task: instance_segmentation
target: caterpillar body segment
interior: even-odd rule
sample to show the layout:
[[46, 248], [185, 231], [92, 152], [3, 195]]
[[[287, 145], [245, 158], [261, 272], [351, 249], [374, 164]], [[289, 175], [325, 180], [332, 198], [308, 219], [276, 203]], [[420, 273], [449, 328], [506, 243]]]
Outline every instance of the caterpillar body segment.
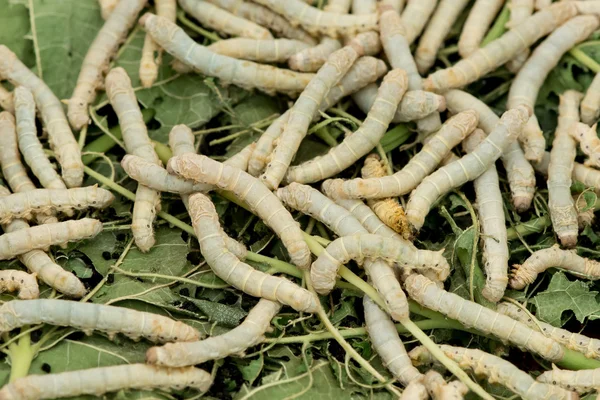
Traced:
[[24, 86], [31, 91], [41, 114], [44, 125], [48, 132], [49, 143], [61, 168], [61, 175], [67, 187], [80, 187], [83, 181], [84, 167], [81, 157], [81, 152], [77, 142], [74, 137], [66, 117], [61, 103], [47, 85], [32, 72], [5, 45], [0, 45], [0, 75], [10, 81], [16, 86]]
[[408, 46], [418, 37], [420, 36], [428, 21], [436, 8], [438, 1], [436, 0], [408, 0], [405, 8], [401, 15], [401, 20], [402, 24], [405, 28], [405, 35]]
[[402, 393], [400, 400], [425, 400], [429, 399], [429, 396], [427, 390], [423, 384], [420, 380], [412, 380], [406, 387]]
[[0, 115], [0, 161], [3, 176], [6, 180], [13, 192], [21, 192], [34, 190], [35, 186], [28, 176], [26, 168], [22, 164], [17, 142], [17, 136], [14, 115], [4, 110]]
[[591, 127], [583, 123], [575, 123], [568, 129], [568, 133], [572, 138], [578, 142], [582, 152], [588, 156], [588, 157], [583, 165], [598, 167], [600, 166], [600, 140], [596, 132], [597, 124], [595, 124]]
[[18, 297], [25, 300], [30, 299], [34, 299], [39, 297], [39, 289], [35, 273], [31, 274], [22, 271], [10, 269], [12, 270], [4, 270], [0, 271], [0, 292], [11, 292], [18, 291]]
[[[156, 80], [158, 75], [158, 68], [162, 61], [162, 50], [152, 39], [150, 35], [146, 35], [143, 46], [139, 70], [139, 76], [143, 87], [148, 88], [152, 86]], [[176, 18], [177, 0], [155, 0], [156, 14], [175, 22]]]
[[348, 14], [350, 10], [352, 2], [351, 0], [329, 0], [323, 8], [324, 11], [339, 14]]
[[456, 380], [448, 383], [442, 376], [440, 373], [432, 369], [427, 372], [424, 376], [423, 382], [428, 392], [433, 399], [440, 400], [454, 400], [463, 399], [465, 394], [468, 392], [468, 388], [461, 382]]
[[565, 369], [563, 370], [553, 366], [552, 370], [543, 372], [537, 379], [538, 382], [544, 383], [550, 385], [555, 385], [564, 389], [576, 391], [577, 393], [584, 394], [593, 391], [598, 391], [600, 388], [600, 369], [586, 369], [575, 371]]
[[600, 116], [600, 74], [596, 74], [592, 82], [588, 88], [583, 99], [581, 103], [580, 109], [581, 117], [581, 121], [589, 125], [593, 125], [597, 121]]
[[111, 13], [89, 48], [85, 57], [77, 80], [77, 84], [68, 103], [68, 115], [69, 121], [74, 129], [79, 130], [89, 123], [88, 106], [96, 99], [96, 90], [102, 86], [103, 73], [107, 70], [110, 60], [115, 54], [122, 40], [124, 40], [129, 30], [135, 23], [138, 14], [146, 4], [148, 0], [133, 0], [129, 1], [120, 1]]
[[110, 15], [118, 4], [119, 0], [98, 0], [99, 5], [101, 10], [101, 15], [104, 20], [106, 20]]
[[251, 175], [256, 177], [260, 176], [271, 157], [276, 142], [281, 135], [290, 115], [290, 111], [289, 109], [276, 119], [270, 125], [259, 138], [257, 142], [248, 164], [248, 171]]
[[377, 12], [377, 4], [375, 0], [352, 0], [352, 14], [356, 15], [373, 14]]
[[241, 354], [247, 349], [260, 343], [265, 339], [264, 335], [270, 327], [271, 320], [275, 317], [281, 308], [281, 304], [262, 298], [252, 309], [240, 325], [226, 333], [199, 341], [183, 343], [169, 343], [163, 346], [150, 348], [146, 353], [146, 363], [162, 366], [173, 367], [179, 367], [199, 364], [209, 360], [221, 359], [233, 354]]
[[14, 108], [13, 93], [12, 93], [6, 89], [3, 85], [0, 85], [0, 107], [4, 110], [12, 113], [15, 111]]
[[[505, 26], [509, 29], [511, 29], [517, 26], [531, 16], [534, 11], [534, 4], [535, 0], [511, 0], [508, 5], [510, 11], [509, 20]], [[507, 69], [516, 74], [526, 61], [530, 53], [530, 49], [526, 49], [519, 53], [512, 59], [506, 63]]]
[[[493, 22], [496, 15], [500, 10], [504, 2], [503, 0], [477, 0], [473, 6], [465, 23], [458, 42], [458, 50], [461, 57], [466, 57], [475, 51], [479, 48], [484, 37], [490, 26]], [[511, 7], [511, 15], [513, 8]]]
[[[582, 164], [575, 162], [573, 168], [572, 175], [572, 179], [582, 183], [588, 187], [595, 188], [597, 192], [600, 187], [600, 171]], [[535, 170], [547, 176], [548, 172], [548, 168], [550, 161], [550, 153], [546, 151], [540, 163], [534, 163]]]
[[292, 70], [303, 72], [316, 72], [323, 66], [331, 54], [342, 47], [342, 45], [339, 40], [328, 37], [323, 37], [320, 41], [318, 45], [301, 50], [289, 57], [288, 64]]
[[288, 39], [266, 39], [232, 38], [213, 43], [207, 48], [216, 53], [238, 59], [242, 59], [267, 63], [275, 63], [286, 62], [291, 56], [311, 46], [306, 43], [301, 41]]
[[395, 11], [399, 13], [404, 9], [405, 4], [405, 0], [380, 0], [380, 4], [384, 6], [389, 6]]
[[351, 45], [357, 48], [359, 53], [364, 56], [374, 56], [380, 53], [382, 49], [381, 44], [380, 38], [378, 32], [372, 31], [364, 32], [357, 35], [345, 41], [345, 46]]
[[159, 389], [168, 391], [179, 390], [190, 387], [204, 392], [209, 389], [213, 380], [212, 376], [203, 370], [194, 367], [184, 368], [161, 368], [145, 364], [129, 364], [116, 366], [103, 367], [72, 371], [54, 374], [36, 375], [30, 375], [16, 380], [4, 386], [0, 391], [0, 400], [38, 400], [87, 395], [101, 396], [105, 393], [129, 389]]

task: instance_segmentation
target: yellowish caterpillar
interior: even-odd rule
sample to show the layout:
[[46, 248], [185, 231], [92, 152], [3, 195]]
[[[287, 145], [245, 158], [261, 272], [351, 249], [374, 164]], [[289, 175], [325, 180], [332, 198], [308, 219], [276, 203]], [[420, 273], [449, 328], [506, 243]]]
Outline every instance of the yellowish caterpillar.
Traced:
[[168, 391], [179, 390], [190, 387], [202, 391], [207, 391], [211, 386], [213, 379], [211, 375], [203, 370], [194, 367], [184, 368], [162, 368], [144, 364], [130, 364], [124, 365], [78, 370], [55, 374], [31, 375], [18, 379], [4, 386], [0, 391], [0, 398], [4, 400], [38, 400], [87, 395], [101, 396], [105, 393], [129, 389], [159, 389]]
[[[476, 0], [463, 27], [458, 43], [458, 50], [461, 57], [466, 57], [478, 49], [487, 31], [494, 20], [494, 18], [503, 5], [504, 0]], [[515, 7], [511, 6], [511, 15]]]
[[405, 279], [405, 289], [412, 299], [423, 306], [443, 314], [452, 319], [456, 319], [467, 327], [472, 327], [486, 334], [491, 334], [504, 342], [508, 342], [537, 354], [550, 361], [557, 361], [563, 358], [564, 351], [559, 344], [521, 323], [478, 304], [464, 299], [456, 294], [450, 293], [438, 287], [434, 282], [419, 274], [412, 274]]
[[24, 86], [30, 90], [34, 96], [49, 136], [49, 142], [61, 167], [63, 180], [68, 187], [76, 187], [81, 186], [83, 180], [84, 168], [81, 158], [81, 152], [70, 128], [61, 103], [46, 84], [34, 74], [6, 46], [0, 44], [0, 76], [4, 77], [17, 86]]
[[287, 249], [294, 264], [301, 268], [306, 269], [310, 266], [311, 255], [307, 245], [304, 241], [302, 233], [298, 224], [280, 202], [278, 198], [255, 178], [240, 169], [223, 164], [201, 155], [185, 154], [170, 159], [167, 168], [169, 172], [173, 172], [187, 179], [191, 179], [201, 183], [207, 183], [232, 192], [238, 198], [245, 203], [279, 236]]
[[377, 4], [375, 0], [352, 0], [352, 14], [356, 15], [373, 14], [377, 12]]
[[352, 1], [350, 0], [328, 0], [326, 5], [323, 8], [324, 11], [339, 14], [347, 14], [349, 13]]
[[[534, 11], [534, 0], [511, 0], [508, 4], [510, 12], [509, 20], [505, 26], [509, 29], [511, 29], [517, 26], [531, 16]], [[516, 74], [526, 61], [531, 51], [527, 48], [518, 54], [512, 59], [506, 63], [507, 69]]]
[[195, 231], [199, 241], [202, 254], [215, 274], [225, 281], [247, 294], [288, 305], [298, 311], [309, 312], [315, 312], [318, 307], [318, 299], [314, 294], [282, 277], [272, 276], [254, 269], [241, 261], [226, 248], [216, 210], [210, 199], [201, 193], [195, 193], [189, 197], [189, 211]]
[[312, 47], [299, 51], [288, 59], [288, 66], [293, 70], [304, 72], [314, 72], [319, 70], [325, 63], [331, 54], [342, 47], [342, 45], [339, 40], [327, 37], [323, 37], [317, 46]]
[[422, 382], [422, 379], [418, 380], [414, 380], [409, 383], [402, 393], [400, 400], [425, 400], [429, 399], [428, 393], [425, 387]]
[[13, 112], [14, 112], [13, 94], [4, 87], [5, 86], [0, 85], [0, 107], [6, 111]]
[[568, 390], [572, 390], [582, 394], [593, 391], [597, 391], [600, 390], [600, 369], [585, 369], [577, 371], [565, 370], [558, 369], [555, 365], [552, 370], [546, 371], [539, 376], [538, 375], [537, 381], [551, 385], [555, 385]]
[[178, 26], [167, 19], [147, 13], [138, 21], [144, 28], [161, 47], [177, 59], [190, 66], [196, 71], [202, 74], [219, 78], [222, 84], [234, 84], [246, 89], [256, 88], [270, 94], [280, 92], [293, 94], [302, 92], [314, 75], [299, 73], [253, 62], [235, 59], [217, 54], [198, 44], [193, 40]]
[[267, 63], [278, 62], [276, 63], [285, 62], [293, 55], [305, 49], [311, 48], [309, 44], [298, 40], [282, 39], [268, 39], [264, 40], [244, 38], [233, 38], [216, 42], [207, 47], [208, 49], [222, 55], [238, 59], [243, 59]]
[[[512, 197], [512, 203], [518, 212], [523, 212], [529, 208], [534, 195], [536, 182], [534, 171], [532, 166], [525, 157], [521, 148], [517, 141], [512, 141], [502, 155], [502, 159], [507, 175]], [[490, 134], [500, 119], [486, 104], [470, 94], [459, 90], [450, 90], [444, 94], [448, 108], [452, 113], [456, 113], [470, 109], [476, 111], [479, 116], [479, 127], [484, 130], [487, 134]]]
[[444, 92], [450, 89], [464, 86], [477, 80], [488, 73], [507, 62], [526, 49], [542, 37], [553, 31], [559, 26], [577, 14], [577, 7], [571, 2], [559, 2], [541, 10], [484, 47], [476, 51], [466, 58], [459, 61], [451, 67], [439, 70], [428, 76], [423, 83], [425, 90], [440, 92]]
[[119, 0], [98, 0], [99, 5], [101, 10], [101, 15], [104, 20], [106, 20], [110, 15], [118, 4]]
[[[162, 51], [152, 39], [150, 35], [147, 34], [144, 41], [140, 63], [139, 72], [139, 76], [143, 87], [148, 88], [152, 86], [158, 75], [158, 68], [162, 60]], [[176, 0], [155, 0], [156, 14], [162, 16], [175, 23], [177, 4]]]
[[535, 0], [535, 8], [536, 10], [540, 10], [547, 7], [551, 5], [553, 0]]
[[580, 15], [581, 14], [589, 14], [600, 15], [600, 3], [597, 1], [573, 1], [573, 3], [576, 7]]
[[[589, 125], [593, 125], [597, 121], [600, 116], [600, 73], [596, 74], [592, 82], [588, 88], [582, 101], [580, 109], [582, 122], [583, 122]], [[0, 102], [1, 105], [1, 99]]]
[[146, 353], [146, 363], [169, 367], [180, 367], [199, 364], [209, 360], [221, 359], [233, 354], [241, 354], [248, 348], [260, 343], [265, 339], [264, 335], [270, 328], [271, 321], [277, 314], [281, 308], [281, 304], [263, 298], [254, 306], [240, 325], [226, 333], [199, 341], [184, 343], [171, 343], [158, 347], [152, 347]]
[[21, 192], [34, 190], [35, 186], [28, 176], [25, 168], [22, 163], [17, 142], [17, 136], [15, 123], [15, 119], [11, 113], [4, 111], [0, 113], [0, 164], [2, 168], [2, 173], [11, 189], [15, 192]]
[[68, 115], [69, 121], [74, 129], [79, 130], [89, 123], [88, 106], [96, 99], [96, 89], [102, 86], [102, 75], [108, 67], [110, 60], [116, 53], [119, 45], [135, 22], [138, 14], [146, 4], [148, 0], [131, 0], [129, 1], [119, 1], [90, 46], [85, 57], [77, 80], [77, 84], [68, 103]]
[[[289, 168], [286, 177], [286, 182], [312, 183], [335, 175], [352, 165], [376, 146], [385, 133], [394, 115], [400, 101], [407, 88], [407, 77], [405, 71], [398, 69], [394, 69], [385, 76], [374, 104], [363, 123], [356, 132], [345, 138], [343, 142], [329, 150], [327, 154], [315, 158], [302, 164]], [[285, 140], [285, 130], [278, 145]], [[290, 125], [293, 114], [290, 114]]]
[[30, 299], [34, 299], [39, 297], [39, 289], [35, 273], [31, 274], [17, 270], [2, 270], [0, 273], [0, 292], [8, 291], [9, 292], [19, 291], [18, 297], [25, 300]]
[[[586, 39], [598, 26], [600, 22], [596, 16], [578, 16], [568, 21], [551, 33], [533, 52], [527, 61], [519, 71], [512, 84], [508, 95], [507, 108], [512, 108], [522, 104], [534, 107], [539, 91], [548, 73], [556, 66], [563, 54], [580, 42]], [[543, 155], [546, 143], [537, 119], [533, 113], [519, 139], [523, 144], [526, 158], [535, 161], [539, 161]]]
[[437, 6], [438, 0], [408, 0], [405, 8], [401, 16], [402, 25], [405, 27], [405, 37], [408, 44], [409, 45], [418, 37], [420, 36], [428, 21]]
[[588, 125], [581, 123], [576, 123], [570, 127], [569, 132], [568, 130], [569, 135], [579, 143], [581, 149], [588, 157], [583, 165], [598, 167], [600, 166], [600, 139], [596, 133], [597, 123], [590, 127]]
[[344, 181], [340, 179], [326, 180], [323, 185], [324, 190], [335, 197], [376, 199], [399, 196], [408, 193], [418, 185], [427, 175], [431, 173], [444, 157], [450, 152], [452, 148], [463, 140], [477, 126], [478, 118], [476, 112], [468, 110], [460, 113], [446, 121], [440, 130], [402, 170], [392, 175], [379, 178], [362, 179], [360, 178]]
[[[490, 301], [496, 303], [503, 297], [508, 283], [508, 266], [509, 254], [507, 238], [507, 234], [502, 195], [500, 190], [498, 174], [495, 165], [491, 164], [489, 168], [473, 181], [477, 201], [482, 233], [484, 266], [487, 280], [482, 291], [483, 296]], [[482, 130], [478, 129], [463, 141], [463, 148], [468, 152], [472, 152], [486, 137]]]

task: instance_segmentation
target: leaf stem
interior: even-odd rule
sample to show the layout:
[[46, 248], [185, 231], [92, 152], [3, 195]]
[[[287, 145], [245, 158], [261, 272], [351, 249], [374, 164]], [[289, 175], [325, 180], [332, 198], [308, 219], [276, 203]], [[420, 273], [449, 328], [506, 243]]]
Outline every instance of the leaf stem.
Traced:
[[483, 47], [495, 40], [501, 36], [506, 32], [506, 24], [510, 17], [510, 9], [508, 5], [505, 5], [492, 26], [483, 40], [480, 47]]
[[600, 72], [600, 65], [594, 59], [589, 56], [582, 50], [578, 47], [572, 48], [569, 52], [569, 54], [576, 59], [579, 63], [588, 68], [595, 73]]
[[195, 32], [200, 34], [210, 40], [215, 42], [221, 40], [219, 36], [213, 33], [208, 31], [197, 25], [186, 17], [184, 11], [179, 11], [177, 14], [177, 18], [182, 24], [190, 29]]
[[[31, 338], [29, 332], [19, 338], [18, 342], [9, 344], [9, 352], [11, 364], [11, 369], [9, 381], [10, 383], [19, 378], [27, 376], [35, 353], [31, 346]], [[29, 326], [23, 326], [21, 330], [27, 330]]]

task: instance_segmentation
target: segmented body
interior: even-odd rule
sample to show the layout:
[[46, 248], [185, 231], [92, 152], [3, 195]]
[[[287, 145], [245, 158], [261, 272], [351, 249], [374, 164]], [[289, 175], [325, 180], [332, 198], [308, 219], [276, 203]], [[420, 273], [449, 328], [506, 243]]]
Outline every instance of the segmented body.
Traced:
[[593, 391], [594, 390], [598, 391], [600, 388], [600, 369], [586, 369], [577, 371], [563, 370], [554, 367], [551, 371], [547, 371], [538, 376], [537, 381], [548, 384], [555, 385], [568, 390], [573, 390], [581, 394]]
[[600, 74], [596, 74], [592, 82], [588, 88], [582, 101], [580, 109], [581, 113], [581, 121], [589, 125], [593, 125], [597, 121], [600, 116]]
[[[458, 50], [461, 57], [466, 57], [478, 49], [487, 31], [494, 20], [494, 18], [503, 5], [504, 0], [477, 0], [470, 11], [460, 36], [458, 44]], [[515, 7], [511, 6], [511, 15]]]
[[268, 63], [277, 62], [275, 63], [286, 62], [291, 56], [311, 46], [306, 43], [298, 40], [282, 39], [269, 39], [265, 40], [244, 38], [233, 38], [216, 42], [207, 47], [208, 49], [222, 55], [238, 59], [242, 59], [260, 62]]
[[[162, 61], [162, 50], [152, 39], [150, 35], [146, 35], [143, 46], [139, 70], [139, 76], [143, 87], [148, 88], [152, 86], [156, 80], [158, 75], [158, 69]], [[157, 15], [163, 16], [173, 22], [176, 20], [177, 2], [176, 0], [155, 0], [155, 6]]]
[[588, 166], [600, 167], [600, 139], [597, 134], [597, 123], [590, 127], [583, 123], [576, 123], [569, 128], [568, 135], [578, 142], [581, 149], [588, 157], [584, 164]]
[[25, 300], [30, 299], [34, 299], [39, 297], [39, 288], [37, 283], [36, 274], [29, 274], [25, 272], [17, 270], [2, 270], [0, 273], [0, 292], [4, 292], [6, 291], [11, 292], [18, 291], [18, 297]]

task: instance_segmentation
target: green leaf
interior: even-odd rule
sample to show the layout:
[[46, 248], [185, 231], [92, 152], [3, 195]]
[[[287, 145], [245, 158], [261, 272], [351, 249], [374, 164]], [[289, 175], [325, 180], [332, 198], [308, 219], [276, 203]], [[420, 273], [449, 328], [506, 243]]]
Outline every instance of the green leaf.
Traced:
[[219, 323], [217, 324], [232, 328], [238, 326], [240, 322], [248, 313], [238, 306], [231, 306], [215, 302], [184, 296], [180, 296], [184, 299], [192, 303], [204, 314], [208, 317], [209, 321]]
[[22, 62], [31, 67], [35, 64], [35, 59], [33, 51], [33, 46], [31, 40], [25, 40], [25, 38], [30, 32], [29, 14], [27, 8], [23, 5], [10, 0], [0, 0], [0, 26], [0, 43], [5, 45], [13, 51]]
[[116, 260], [113, 255], [116, 249], [118, 244], [115, 233], [110, 231], [102, 232], [92, 240], [88, 240], [81, 242], [79, 242], [76, 248], [86, 255], [90, 258], [95, 268], [101, 275], [105, 276], [108, 272], [110, 266], [114, 264]]
[[590, 225], [586, 225], [582, 231], [580, 235], [588, 237], [592, 243], [593, 244], [597, 244], [600, 240], [600, 236], [598, 236]]
[[257, 378], [259, 377], [263, 370], [264, 364], [264, 358], [263, 353], [259, 353], [258, 358], [248, 361], [244, 359], [239, 359], [236, 364], [242, 375], [245, 381], [252, 385]]

